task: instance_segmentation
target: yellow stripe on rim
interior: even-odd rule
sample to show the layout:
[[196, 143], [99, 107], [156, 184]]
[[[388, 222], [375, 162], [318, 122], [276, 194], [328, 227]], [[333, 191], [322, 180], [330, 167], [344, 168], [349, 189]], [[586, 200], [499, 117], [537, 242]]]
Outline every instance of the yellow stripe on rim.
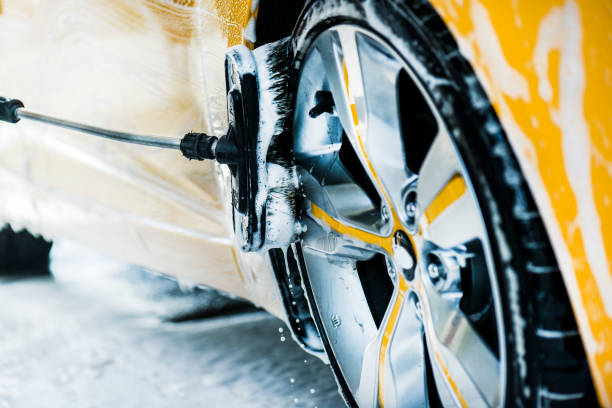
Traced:
[[384, 371], [386, 360], [386, 354], [391, 337], [397, 323], [398, 318], [408, 285], [405, 279], [400, 274], [398, 294], [388, 320], [382, 337], [379, 358], [378, 381], [378, 394], [379, 404], [381, 408], [384, 408], [384, 377], [385, 379]]
[[[354, 125], [358, 128], [358, 117], [355, 103], [352, 97], [351, 93], [349, 89], [349, 76], [348, 71], [345, 60], [343, 58], [342, 62], [344, 78], [345, 82], [345, 86], [350, 105], [350, 108]], [[361, 138], [359, 137], [359, 138], [361, 142]]]
[[354, 238], [366, 243], [378, 246], [385, 250], [388, 254], [392, 255], [392, 247], [393, 235], [387, 237], [383, 237], [354, 227], [348, 226], [333, 218], [323, 210], [315, 204], [311, 202], [311, 212], [312, 216], [320, 220], [330, 227], [331, 229], [340, 234]]
[[[354, 238], [366, 243], [376, 245], [382, 248], [392, 257], [393, 252], [393, 239], [394, 233], [387, 237], [383, 237], [364, 231], [360, 229], [348, 226], [335, 219], [315, 204], [311, 202], [311, 215], [324, 223], [337, 233]], [[378, 391], [379, 405], [384, 408], [384, 369], [387, 349], [394, 329], [398, 320], [399, 314], [405, 294], [408, 288], [408, 283], [400, 273], [398, 293], [389, 318], [385, 326], [379, 354]], [[409, 238], [412, 242], [412, 237], [406, 234]]]
[[461, 197], [466, 192], [467, 188], [466, 184], [461, 174], [455, 173], [448, 182], [432, 201], [427, 208], [424, 213], [425, 218], [428, 224], [430, 224], [444, 212], [447, 208]]
[[435, 355], [442, 370], [445, 377], [448, 381], [450, 385], [458, 399], [461, 406], [464, 407], [468, 407], [467, 402], [463, 396], [460, 392], [458, 387], [450, 375], [446, 366], [443, 362], [438, 352], [439, 351], [435, 351]]

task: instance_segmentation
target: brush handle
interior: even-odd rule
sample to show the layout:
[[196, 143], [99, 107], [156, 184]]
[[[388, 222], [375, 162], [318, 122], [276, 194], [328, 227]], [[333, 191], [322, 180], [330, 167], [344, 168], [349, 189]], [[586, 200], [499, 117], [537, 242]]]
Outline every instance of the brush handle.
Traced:
[[20, 119], [17, 110], [19, 108], [23, 108], [24, 104], [20, 100], [16, 99], [8, 99], [0, 96], [0, 120], [11, 123], [17, 123]]

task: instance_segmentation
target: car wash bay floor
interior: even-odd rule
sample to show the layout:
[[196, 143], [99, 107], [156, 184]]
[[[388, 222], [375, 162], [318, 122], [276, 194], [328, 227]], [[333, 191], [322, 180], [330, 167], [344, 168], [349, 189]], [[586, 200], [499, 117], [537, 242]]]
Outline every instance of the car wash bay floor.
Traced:
[[181, 287], [171, 281], [106, 258], [71, 243], [56, 243], [52, 253], [51, 267], [55, 277], [38, 276], [34, 273], [0, 280], [0, 407], [319, 407], [344, 407], [328, 366], [303, 351], [291, 340], [283, 323], [266, 313], [218, 296], [210, 291]]

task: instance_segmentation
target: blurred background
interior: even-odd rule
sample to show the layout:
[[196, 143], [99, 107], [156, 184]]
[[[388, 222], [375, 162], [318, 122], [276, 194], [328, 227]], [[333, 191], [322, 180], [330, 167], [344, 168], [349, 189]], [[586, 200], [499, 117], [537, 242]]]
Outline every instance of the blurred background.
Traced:
[[107, 257], [71, 241], [56, 241], [53, 245], [48, 269], [42, 266], [25, 269], [3, 268], [0, 279], [0, 407], [139, 407], [143, 406], [184, 407], [344, 407], [329, 367], [303, 351], [292, 339], [282, 321], [248, 303], [207, 288], [190, 285]]

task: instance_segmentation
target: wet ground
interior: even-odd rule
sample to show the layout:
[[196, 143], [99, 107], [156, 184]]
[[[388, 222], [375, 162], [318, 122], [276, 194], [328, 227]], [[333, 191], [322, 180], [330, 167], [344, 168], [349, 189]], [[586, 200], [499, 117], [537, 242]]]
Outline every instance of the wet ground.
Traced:
[[238, 301], [217, 296], [213, 291], [178, 285], [172, 281], [106, 258], [71, 243], [55, 243], [51, 266], [55, 277], [39, 276], [33, 270], [24, 276], [3, 278], [0, 287], [0, 407], [340, 407], [344, 407], [329, 368], [318, 360], [302, 351], [287, 335], [287, 329], [278, 319]]

